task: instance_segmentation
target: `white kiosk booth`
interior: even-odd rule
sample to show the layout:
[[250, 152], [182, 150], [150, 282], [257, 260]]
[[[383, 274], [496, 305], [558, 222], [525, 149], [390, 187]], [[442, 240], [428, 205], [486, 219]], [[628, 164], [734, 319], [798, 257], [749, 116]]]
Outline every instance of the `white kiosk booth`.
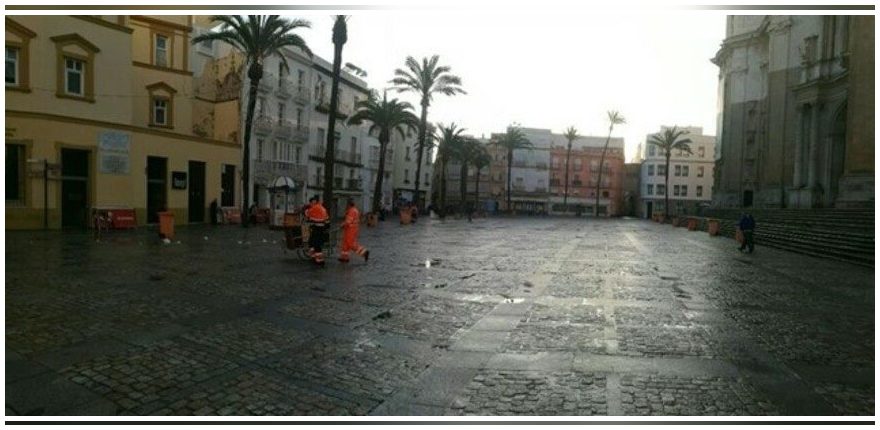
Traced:
[[297, 206], [295, 195], [297, 193], [295, 182], [292, 178], [284, 176], [279, 176], [273, 180], [271, 184], [268, 188], [270, 193], [271, 201], [271, 212], [270, 225], [273, 227], [283, 227], [284, 213], [295, 213]]

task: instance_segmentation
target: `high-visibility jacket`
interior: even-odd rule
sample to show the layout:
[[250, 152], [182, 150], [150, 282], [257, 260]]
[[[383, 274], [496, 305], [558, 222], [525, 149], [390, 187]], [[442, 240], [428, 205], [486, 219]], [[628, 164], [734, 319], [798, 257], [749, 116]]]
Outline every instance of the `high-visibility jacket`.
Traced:
[[313, 223], [320, 224], [325, 223], [329, 221], [329, 216], [326, 210], [320, 202], [317, 202], [311, 205], [310, 205], [305, 214], [308, 221]]
[[346, 236], [351, 235], [356, 238], [359, 229], [360, 217], [360, 213], [356, 207], [353, 206], [347, 209], [344, 221], [342, 227], [346, 235]]

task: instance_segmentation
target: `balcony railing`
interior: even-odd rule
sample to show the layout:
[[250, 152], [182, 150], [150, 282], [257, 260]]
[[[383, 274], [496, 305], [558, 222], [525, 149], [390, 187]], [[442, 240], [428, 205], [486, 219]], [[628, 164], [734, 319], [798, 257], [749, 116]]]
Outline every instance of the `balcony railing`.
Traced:
[[276, 160], [255, 160], [255, 175], [267, 182], [279, 176], [287, 176], [299, 181], [305, 181], [307, 174], [307, 165], [299, 165], [292, 162]]
[[272, 90], [277, 83], [277, 78], [270, 73], [264, 73], [258, 84], [258, 91], [263, 92], [267, 92]]
[[300, 125], [301, 126], [293, 126], [292, 133], [291, 137], [294, 141], [303, 143], [307, 143], [309, 138], [309, 131], [308, 127]]
[[528, 164], [524, 161], [513, 160], [513, 166], [516, 167], [526, 167], [527, 165]]
[[272, 132], [274, 125], [274, 123], [271, 118], [265, 115], [259, 115], [254, 121], [254, 132], [258, 134], [268, 134]]
[[296, 87], [293, 92], [294, 100], [299, 103], [304, 104], [308, 104], [310, 100], [310, 93], [309, 89], [305, 86], [300, 85]]
[[536, 162], [535, 165], [535, 167], [540, 168], [547, 168], [548, 164], [545, 162]]
[[275, 128], [275, 132], [276, 136], [286, 139], [291, 137], [293, 128], [293, 124], [288, 120], [281, 120], [276, 123]]
[[552, 179], [549, 181], [549, 185], [552, 186], [561, 186], [561, 181], [557, 179]]
[[347, 185], [346, 189], [351, 190], [361, 190], [362, 188], [362, 181], [359, 179], [349, 179], [348, 178], [346, 186]]
[[282, 78], [277, 81], [278, 84], [276, 90], [276, 97], [284, 99], [289, 98], [293, 93], [292, 85], [290, 80]]
[[334, 188], [339, 189], [341, 189], [343, 185], [343, 178], [337, 177], [335, 177], [334, 180]]
[[[352, 153], [349, 151], [336, 149], [334, 152], [334, 157], [337, 162], [345, 162], [355, 164], [361, 164], [362, 160], [362, 154], [358, 153]], [[323, 159], [326, 154], [326, 148], [323, 144], [318, 146], [315, 146], [311, 156], [316, 158]], [[386, 165], [389, 164], [388, 159], [386, 159]]]

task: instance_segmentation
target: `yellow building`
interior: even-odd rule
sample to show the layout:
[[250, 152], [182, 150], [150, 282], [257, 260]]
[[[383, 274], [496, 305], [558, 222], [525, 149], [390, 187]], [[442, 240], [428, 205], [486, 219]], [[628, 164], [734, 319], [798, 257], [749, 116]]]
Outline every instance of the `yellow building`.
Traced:
[[211, 115], [211, 103], [196, 102], [190, 63], [192, 16], [6, 16], [6, 229], [17, 229], [56, 228], [88, 226], [93, 209], [124, 208], [135, 210], [137, 225], [157, 222], [157, 212], [167, 209], [175, 214], [176, 224], [208, 221], [208, 206], [214, 198], [222, 206], [238, 206], [240, 149], [233, 133], [206, 132], [192, 125], [204, 122], [202, 116]]

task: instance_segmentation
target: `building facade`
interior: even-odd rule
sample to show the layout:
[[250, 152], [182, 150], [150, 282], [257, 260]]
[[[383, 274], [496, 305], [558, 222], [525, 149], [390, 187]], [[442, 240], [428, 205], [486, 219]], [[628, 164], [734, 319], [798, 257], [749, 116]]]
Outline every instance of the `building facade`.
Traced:
[[[641, 202], [639, 210], [641, 216], [649, 218], [655, 213], [665, 213], [666, 194], [669, 193], [670, 214], [695, 214], [701, 206], [708, 206], [712, 200], [712, 194], [715, 142], [715, 136], [703, 136], [701, 127], [678, 127], [689, 132], [681, 138], [688, 138], [693, 142], [689, 144], [692, 154], [679, 150], [674, 150], [669, 162], [669, 169], [667, 173], [665, 153], [654, 145], [646, 144], [641, 169], [640, 186]], [[665, 186], [668, 173], [668, 190]], [[661, 132], [668, 128], [662, 127]]]
[[726, 37], [713, 62], [719, 66], [719, 107], [714, 204], [719, 207], [801, 208], [873, 206], [874, 160], [874, 16], [728, 16]]
[[631, 217], [639, 216], [639, 211], [641, 200], [641, 162], [636, 162], [632, 163], [624, 163], [623, 194], [623, 207], [621, 215]]
[[[585, 216], [593, 216], [596, 203], [596, 187], [599, 180], [599, 167], [606, 138], [601, 137], [583, 136], [572, 142], [571, 154], [568, 158], [568, 212]], [[620, 138], [611, 138], [608, 142], [608, 148], [605, 154], [601, 181], [598, 212], [600, 216], [617, 216], [623, 213], [623, 188], [624, 140]], [[563, 134], [552, 134], [552, 141], [550, 171], [550, 214], [565, 214], [564, 196], [567, 147], [568, 141]]]
[[[399, 206], [413, 201], [415, 194], [415, 178], [417, 173], [418, 145], [418, 131], [414, 130], [403, 139], [394, 132], [389, 147], [393, 154], [392, 179], [393, 187], [391, 205], [396, 210]], [[435, 148], [426, 148], [423, 153], [419, 189], [419, 199], [420, 211], [428, 206], [428, 197], [432, 195], [434, 159], [436, 154]], [[429, 136], [432, 131], [429, 124]]]
[[138, 225], [157, 222], [160, 210], [174, 213], [176, 223], [207, 222], [209, 201], [234, 200], [241, 190], [236, 185], [236, 172], [240, 163], [240, 149], [235, 140], [196, 128], [197, 116], [211, 110], [213, 105], [196, 107], [190, 45], [193, 20], [191, 16], [7, 16], [6, 21], [6, 222], [8, 229], [58, 228], [82, 228], [90, 225], [94, 210], [131, 211]]

